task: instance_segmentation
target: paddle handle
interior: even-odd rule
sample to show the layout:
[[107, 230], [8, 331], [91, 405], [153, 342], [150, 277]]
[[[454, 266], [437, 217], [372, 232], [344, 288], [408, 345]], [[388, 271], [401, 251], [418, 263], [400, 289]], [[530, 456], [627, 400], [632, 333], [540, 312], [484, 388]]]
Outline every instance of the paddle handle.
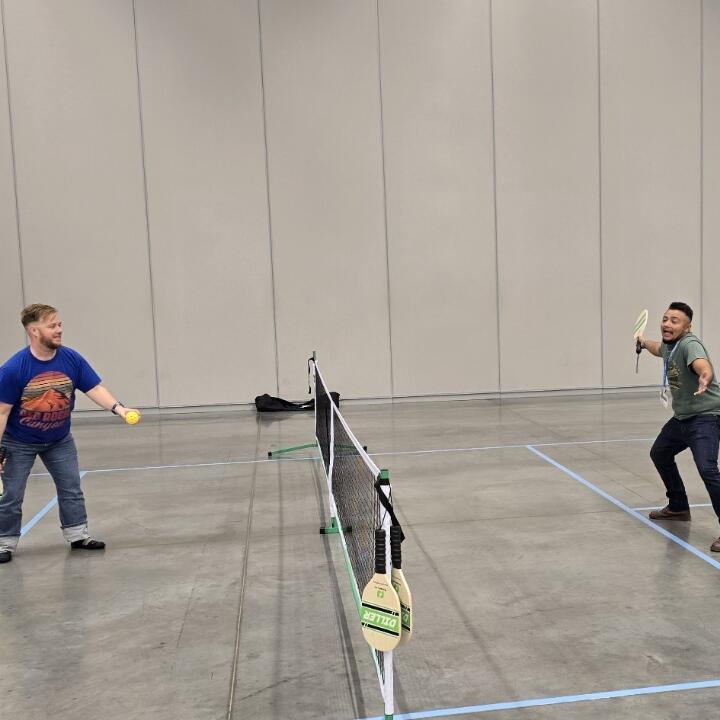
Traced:
[[399, 525], [393, 525], [390, 529], [391, 559], [393, 568], [400, 570], [402, 565], [401, 542], [402, 531]]
[[643, 347], [642, 349], [641, 341], [638, 337], [636, 340], [636, 352], [639, 356], [641, 354]]
[[375, 573], [382, 574], [386, 574], [386, 534], [384, 529], [376, 529], [375, 534]]

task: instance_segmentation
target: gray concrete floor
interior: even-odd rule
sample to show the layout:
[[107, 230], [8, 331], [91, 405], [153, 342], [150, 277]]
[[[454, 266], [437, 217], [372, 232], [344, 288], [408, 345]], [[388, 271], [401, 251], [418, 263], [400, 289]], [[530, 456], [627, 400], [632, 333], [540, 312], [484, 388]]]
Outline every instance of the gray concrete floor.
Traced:
[[[305, 460], [266, 461], [267, 449], [312, 440], [313, 424], [309, 414], [260, 418], [248, 411], [149, 418], [133, 428], [108, 420], [80, 419], [75, 425], [93, 533], [109, 542], [104, 554], [69, 553], [61, 540], [55, 507], [25, 535], [12, 563], [0, 567], [0, 717], [27, 720], [92, 718], [173, 720], [366, 718], [383, 713], [370, 653], [361, 636], [337, 538], [317, 534], [326, 516], [322, 465]], [[521, 720], [716, 718], [720, 687], [490, 711], [489, 704], [718, 680], [720, 571], [524, 447], [529, 444], [629, 508], [664, 505], [664, 492], [647, 455], [666, 414], [655, 395], [637, 394], [488, 401], [348, 405], [342, 410], [358, 437], [391, 473], [396, 507], [405, 530], [404, 567], [414, 593], [416, 632], [412, 642], [396, 653], [396, 712], [453, 718], [452, 708], [472, 707], [463, 717]], [[711, 507], [694, 508], [692, 521], [665, 528], [709, 557], [708, 545], [720, 532]], [[24, 511], [25, 524], [55, 496], [49, 478], [40, 474], [30, 479]], [[709, 503], [688, 453], [679, 460], [693, 504]]]

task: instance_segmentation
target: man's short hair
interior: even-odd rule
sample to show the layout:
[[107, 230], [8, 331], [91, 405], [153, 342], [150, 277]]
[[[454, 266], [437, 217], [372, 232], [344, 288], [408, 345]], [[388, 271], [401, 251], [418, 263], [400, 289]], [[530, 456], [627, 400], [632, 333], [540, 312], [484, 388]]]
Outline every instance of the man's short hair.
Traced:
[[670, 303], [668, 310], [678, 310], [682, 312], [692, 321], [693, 317], [693, 311], [691, 307], [686, 303], [679, 301]]
[[56, 308], [45, 304], [31, 304], [23, 309], [21, 315], [21, 320], [23, 327], [27, 328], [28, 325], [37, 322], [50, 315], [58, 313], [57, 312]]

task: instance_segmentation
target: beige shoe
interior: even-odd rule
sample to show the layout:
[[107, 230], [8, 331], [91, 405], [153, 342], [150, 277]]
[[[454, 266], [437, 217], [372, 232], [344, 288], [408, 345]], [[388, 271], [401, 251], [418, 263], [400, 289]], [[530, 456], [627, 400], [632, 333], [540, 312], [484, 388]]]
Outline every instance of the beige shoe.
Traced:
[[690, 510], [682, 511], [671, 511], [668, 506], [667, 506], [659, 510], [654, 510], [649, 513], [648, 517], [653, 520], [664, 520], [687, 521], [691, 521], [691, 515]]
[[716, 552], [720, 552], [720, 536], [719, 538], [715, 540], [712, 544], [710, 548], [711, 551]]

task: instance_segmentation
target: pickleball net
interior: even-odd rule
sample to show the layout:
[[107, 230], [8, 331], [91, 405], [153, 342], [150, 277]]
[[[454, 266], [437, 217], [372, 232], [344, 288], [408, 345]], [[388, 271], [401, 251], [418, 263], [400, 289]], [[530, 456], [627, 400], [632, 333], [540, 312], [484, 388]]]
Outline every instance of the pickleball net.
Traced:
[[[391, 554], [389, 548], [389, 532], [391, 518], [384, 505], [390, 506], [391, 499], [390, 486], [387, 472], [377, 467], [351, 430], [335, 403], [314, 357], [310, 361], [310, 370], [313, 380], [315, 403], [315, 431], [317, 444], [323, 461], [328, 488], [328, 501], [331, 517], [328, 526], [320, 531], [339, 535], [354, 601], [359, 615], [361, 611], [361, 591], [374, 575], [375, 530], [382, 527], [386, 532], [386, 559], [388, 577], [391, 572]], [[385, 707], [385, 718], [392, 718], [394, 710], [393, 669], [393, 652], [380, 652], [370, 647]], [[379, 493], [383, 493], [383, 503]]]

